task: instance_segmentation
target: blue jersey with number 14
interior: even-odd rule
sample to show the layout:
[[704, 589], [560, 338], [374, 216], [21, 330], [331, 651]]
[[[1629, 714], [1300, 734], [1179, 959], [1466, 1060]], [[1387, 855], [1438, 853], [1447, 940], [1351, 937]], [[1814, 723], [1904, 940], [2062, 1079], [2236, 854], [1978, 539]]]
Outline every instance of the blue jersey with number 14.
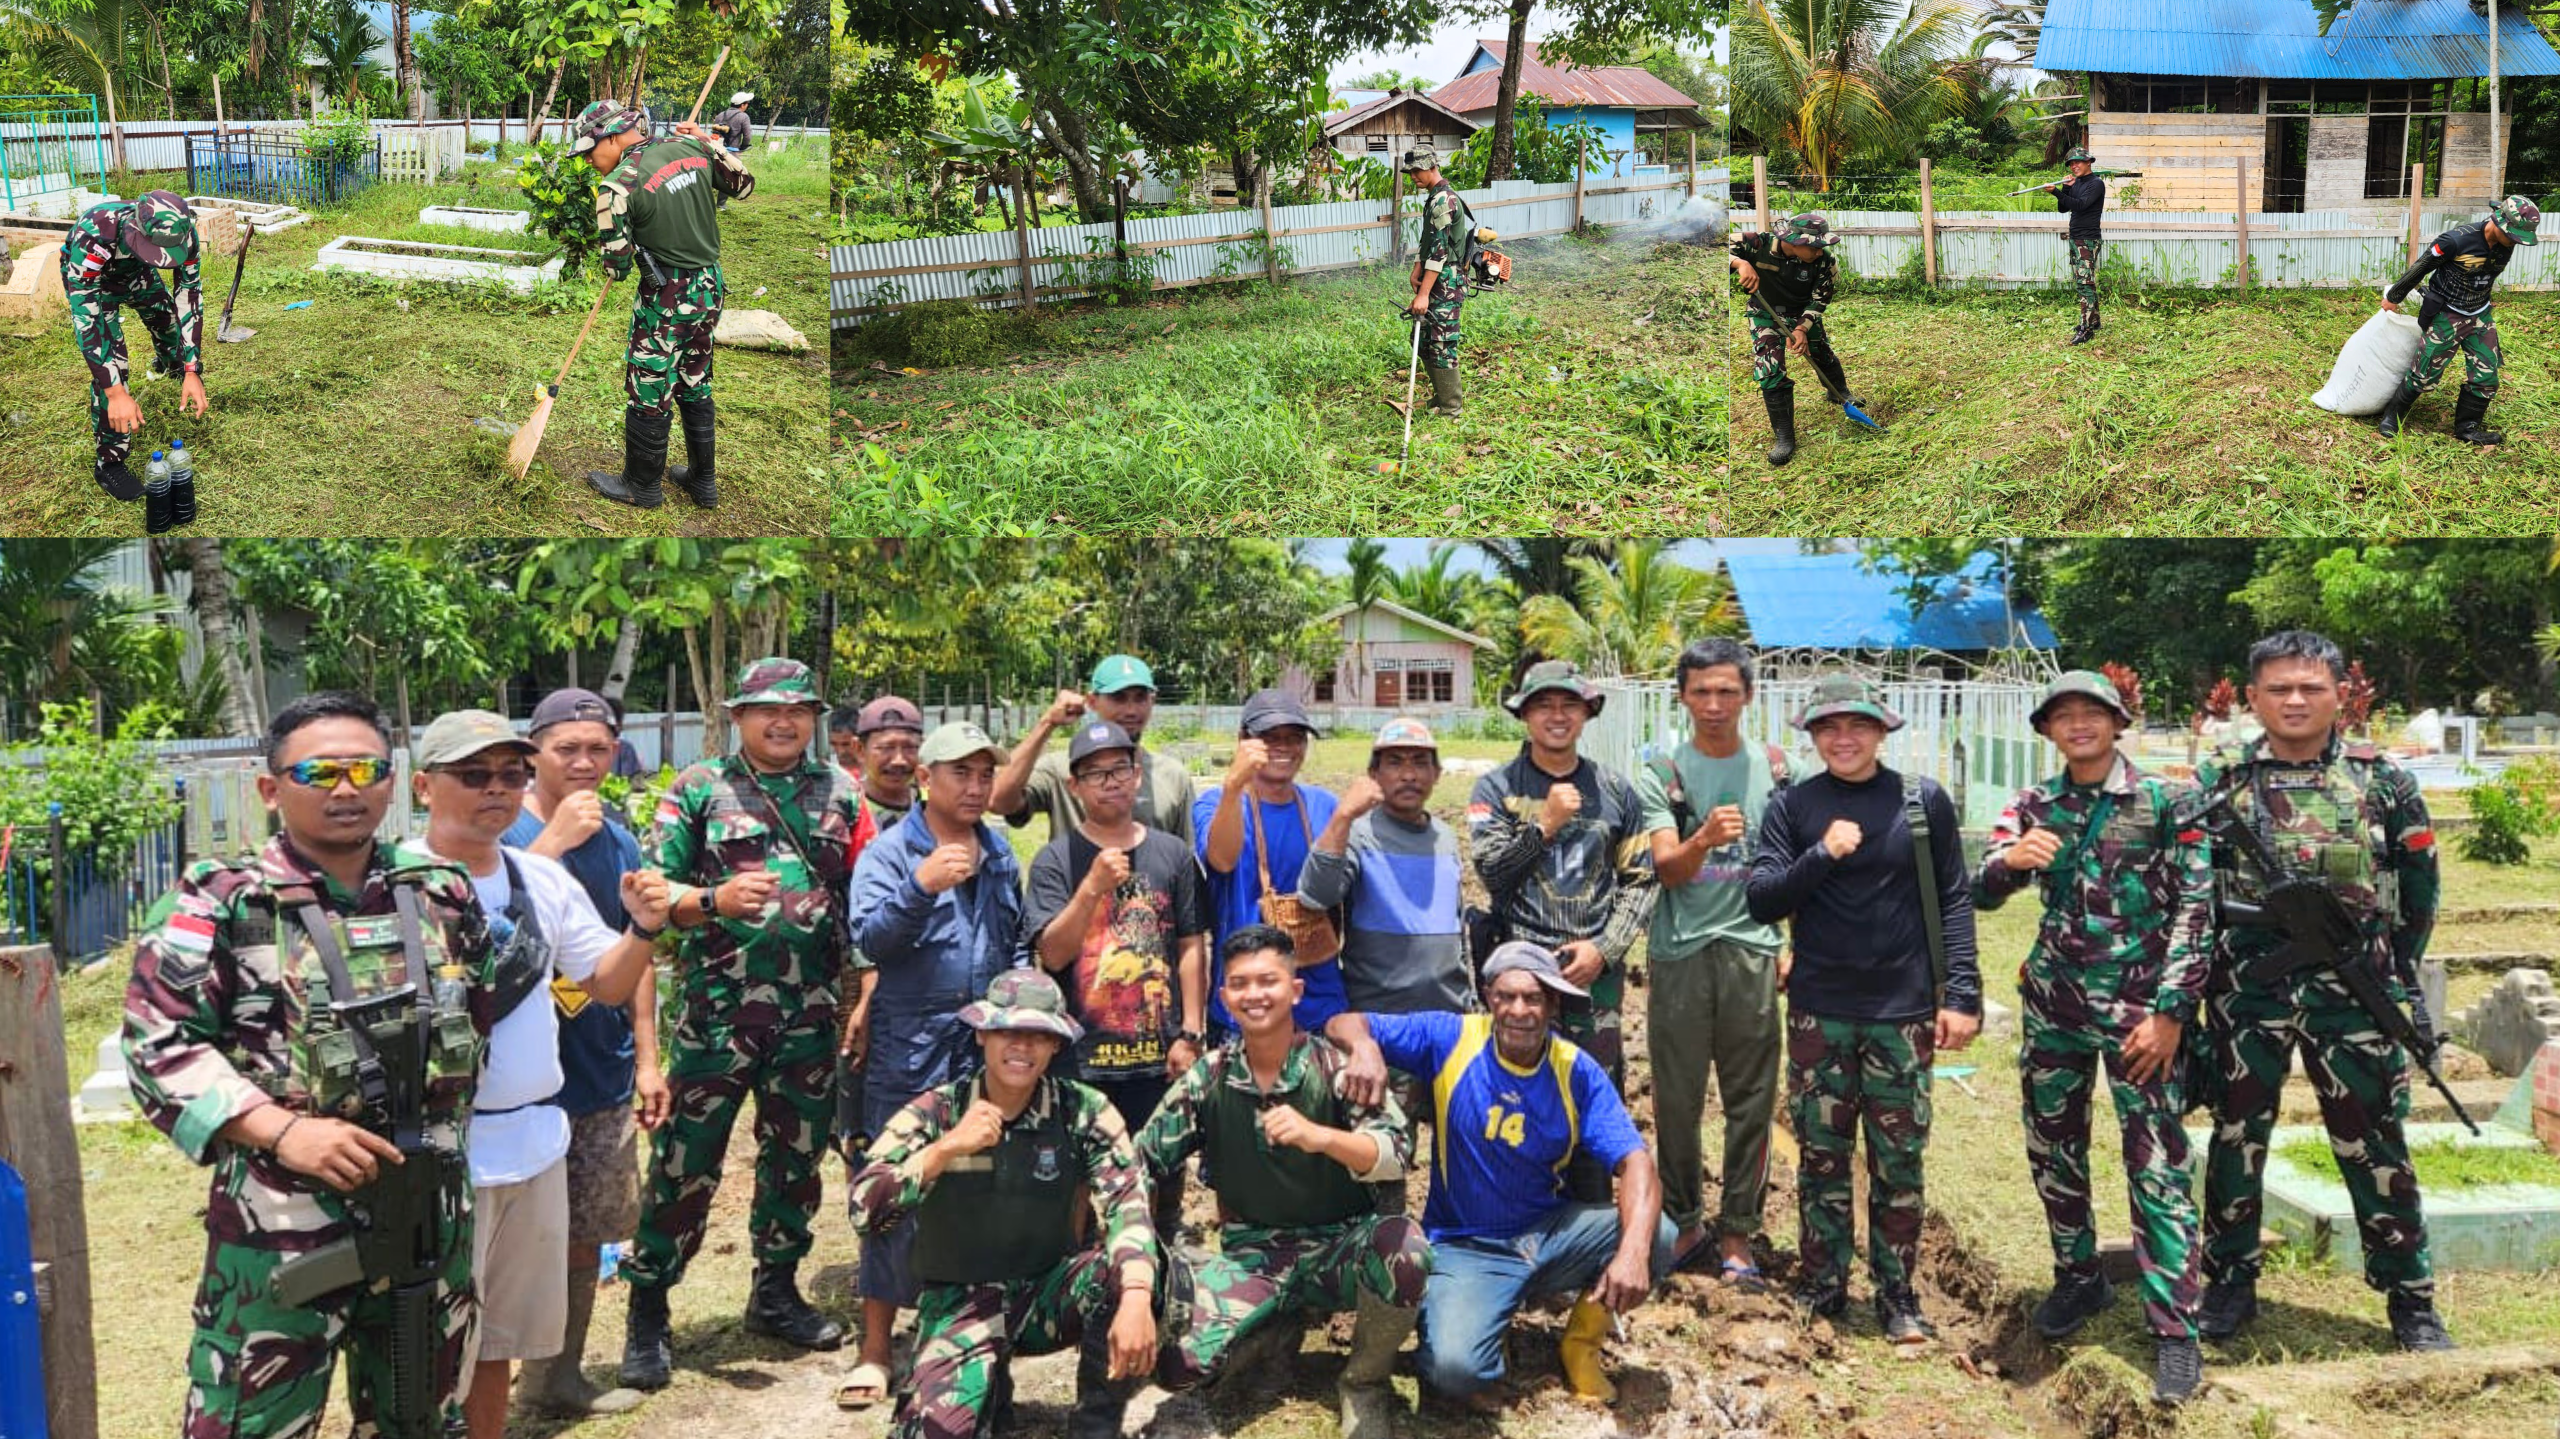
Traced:
[[1431, 1189], [1423, 1221], [1433, 1241], [1465, 1237], [1505, 1240], [1536, 1227], [1565, 1202], [1564, 1168], [1577, 1144], [1612, 1171], [1643, 1142], [1601, 1065], [1569, 1042], [1553, 1035], [1539, 1064], [1526, 1070], [1511, 1066], [1497, 1051], [1490, 1016], [1425, 1012], [1403, 1015], [1369, 1014], [1366, 1019], [1388, 1065], [1432, 1084], [1435, 1146]]

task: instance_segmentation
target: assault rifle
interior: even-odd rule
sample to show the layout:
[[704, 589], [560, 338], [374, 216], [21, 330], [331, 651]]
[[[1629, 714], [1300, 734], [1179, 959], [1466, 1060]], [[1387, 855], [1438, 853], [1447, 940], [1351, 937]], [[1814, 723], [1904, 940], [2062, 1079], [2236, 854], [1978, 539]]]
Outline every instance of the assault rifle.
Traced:
[[2198, 796], [2183, 808], [2217, 837], [2236, 847], [2259, 871], [2266, 887], [2259, 903], [2223, 900], [2220, 917], [2229, 924], [2279, 931], [2285, 942], [2247, 963], [2250, 979], [2272, 986], [2298, 973], [2326, 970], [2335, 974], [2385, 1036], [2404, 1048], [2425, 1077], [2474, 1135], [2481, 1130], [2437, 1069], [2438, 1042], [2392, 1002], [2369, 961], [2368, 944], [2354, 916], [2335, 892], [2319, 881], [2294, 875], [2250, 822], [2238, 814], [2231, 801], [2243, 782], [2239, 772]]

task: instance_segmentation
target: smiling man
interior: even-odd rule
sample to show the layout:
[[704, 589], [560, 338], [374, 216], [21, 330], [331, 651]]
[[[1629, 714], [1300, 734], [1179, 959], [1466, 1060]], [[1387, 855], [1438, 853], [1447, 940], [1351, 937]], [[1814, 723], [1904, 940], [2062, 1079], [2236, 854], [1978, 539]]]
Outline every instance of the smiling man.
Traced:
[[1869, 682], [1846, 674], [1822, 678], [1795, 724], [1809, 734], [1826, 769], [1773, 795], [1763, 817], [1745, 888], [1750, 915], [1763, 923], [1792, 919], [1787, 1023], [1790, 1127], [1799, 1144], [1800, 1305], [1830, 1319], [1845, 1311], [1854, 1237], [1852, 1169], [1861, 1125], [1867, 1138], [1868, 1256], [1880, 1328], [1897, 1345], [1919, 1345], [1928, 1339], [1914, 1283], [1924, 1214], [1923, 1157], [1929, 1131], [1931, 1067], [1937, 1051], [1964, 1049], [1980, 1025], [1981, 999], [1972, 908], [1955, 806], [1935, 781], [1890, 770], [1878, 758], [1887, 734], [1905, 724]]
[[2188, 788], [2141, 771], [2117, 747], [2132, 718], [2113, 682], [2097, 671], [2068, 671], [2051, 682], [2030, 720], [2063, 756], [2064, 773], [2021, 791], [1999, 818], [1973, 883], [1977, 906], [1991, 910], [2031, 884], [2039, 887], [2044, 910], [2021, 974], [2022, 1032], [2020, 1079], [2029, 1168], [2052, 1230], [2055, 1285], [2033, 1315], [2040, 1333], [2053, 1340], [2072, 1334], [2112, 1302], [2112, 1288], [2101, 1269], [2091, 1208], [2088, 1154], [2091, 1090], [2102, 1058], [2121, 1134], [2146, 1324], [2155, 1339], [2155, 1400], [2182, 1404], [2199, 1387], [2197, 1223], [2187, 1140], [2181, 1041], [2201, 998], [2209, 961], [2211, 876], [2203, 832], [2178, 812]]
[[638, 1237], [623, 1272], [632, 1289], [622, 1383], [642, 1390], [665, 1386], [673, 1363], [667, 1297], [703, 1240], [732, 1130], [747, 1096], [755, 1096], [757, 1158], [754, 1200], [747, 1214], [756, 1267], [744, 1328], [808, 1349], [834, 1349], [843, 1330], [803, 1299], [795, 1278], [821, 1197], [819, 1160], [832, 1115], [838, 987], [847, 941], [841, 906], [849, 868], [861, 847], [860, 813], [849, 776], [808, 753], [822, 706], [807, 666], [773, 656], [746, 663], [726, 704], [738, 739], [736, 752], [687, 767], [659, 801], [659, 867], [683, 889], [673, 905], [673, 923], [681, 930], [678, 1015], [668, 1068], [673, 1116], [655, 1139]]
[[1007, 756], [997, 777], [989, 808], [1016, 830], [1025, 827], [1036, 812], [1048, 816], [1051, 837], [1071, 831], [1083, 818], [1082, 801], [1070, 777], [1066, 755], [1045, 750], [1050, 739], [1061, 729], [1074, 727], [1088, 715], [1119, 727], [1137, 748], [1138, 780], [1132, 806], [1141, 822], [1192, 845], [1195, 783], [1180, 759], [1147, 751], [1143, 743], [1156, 706], [1158, 692], [1152, 670], [1136, 656], [1117, 654], [1104, 657], [1091, 670], [1085, 692], [1062, 689]]

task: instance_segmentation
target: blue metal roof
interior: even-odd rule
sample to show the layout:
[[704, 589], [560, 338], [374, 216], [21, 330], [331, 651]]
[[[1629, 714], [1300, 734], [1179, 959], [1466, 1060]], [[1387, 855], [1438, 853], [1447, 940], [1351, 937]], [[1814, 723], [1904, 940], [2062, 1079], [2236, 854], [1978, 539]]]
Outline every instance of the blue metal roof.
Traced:
[[[2008, 614], [2003, 586], [1990, 575], [1991, 556], [1977, 556], [1954, 594], [1935, 600], [1914, 617], [1894, 575], [1863, 571], [1857, 553], [1806, 555], [1732, 553], [1722, 557], [1754, 644], [1765, 647], [1813, 647], [1847, 649], [1973, 651], [2009, 647]], [[2022, 610], [2015, 615], [2027, 643], [2041, 650], [2055, 647], [2054, 635], [2038, 611]]]
[[[2322, 36], [2309, 0], [2048, 0], [2035, 64], [2046, 71], [2288, 79], [2441, 79], [2489, 74], [2489, 23], [2464, 0], [2360, 0]], [[2560, 56], [2525, 14], [2501, 0], [2498, 67], [2502, 76], [2560, 76]]]

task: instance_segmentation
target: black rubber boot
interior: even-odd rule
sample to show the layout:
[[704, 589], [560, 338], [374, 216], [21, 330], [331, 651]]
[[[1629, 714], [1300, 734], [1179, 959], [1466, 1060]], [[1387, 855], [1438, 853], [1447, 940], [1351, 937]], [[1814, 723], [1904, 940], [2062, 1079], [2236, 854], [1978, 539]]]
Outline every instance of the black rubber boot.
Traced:
[[2406, 411], [2417, 397], [2408, 391], [2404, 382], [2376, 418], [2375, 427], [2380, 435], [2386, 439], [2394, 438], [2400, 431]]
[[156, 488], [148, 488], [145, 495], [146, 517], [146, 533], [155, 535], [164, 533], [173, 527], [174, 522], [170, 482], [164, 478]]
[[1116, 1380], [1109, 1378], [1108, 1330], [1104, 1325], [1088, 1320], [1079, 1349], [1074, 1407], [1069, 1416], [1065, 1433], [1072, 1437], [1099, 1437], [1103, 1440], [1115, 1440], [1124, 1434], [1125, 1411], [1140, 1382], [1135, 1378]]
[[2208, 1284], [2198, 1314], [2199, 1329], [2205, 1338], [2219, 1341], [2231, 1339], [2257, 1315], [2254, 1278]]
[[843, 1327], [819, 1312], [803, 1298], [796, 1284], [796, 1265], [764, 1265], [756, 1268], [753, 1289], [744, 1317], [744, 1328], [750, 1333], [775, 1337], [807, 1350], [832, 1351], [842, 1345]]
[[2430, 1302], [2393, 1295], [2388, 1302], [2388, 1313], [2395, 1341], [2404, 1351], [2441, 1351], [2457, 1348]]
[[641, 508], [658, 508], [663, 502], [663, 478], [672, 417], [631, 407], [625, 410], [625, 462], [621, 473], [587, 472], [588, 483], [607, 499]]
[[1835, 357], [1830, 367], [1815, 366], [1817, 373], [1823, 381], [1826, 398], [1830, 403], [1852, 405], [1864, 411], [1866, 403], [1864, 399], [1850, 390], [1846, 383], [1844, 370]]
[[1796, 452], [1793, 391], [1791, 386], [1782, 389], [1764, 391], [1763, 395], [1773, 434], [1773, 441], [1765, 455], [1771, 466], [1784, 466]]
[[636, 1285], [631, 1286], [626, 1325], [626, 1340], [619, 1381], [626, 1387], [646, 1391], [662, 1390], [670, 1383], [672, 1367], [672, 1343], [669, 1318], [668, 1293], [664, 1288]]
[[682, 488], [694, 504], [705, 509], [715, 508], [718, 500], [714, 447], [715, 443], [714, 402], [706, 397], [702, 400], [678, 402], [688, 465], [668, 467], [667, 478]]
[[1848, 1298], [1845, 1283], [1835, 1282], [1801, 1285], [1793, 1292], [1791, 1299], [1795, 1306], [1809, 1318], [1836, 1320], [1845, 1314]]
[[2114, 1297], [2112, 1285], [2101, 1271], [2084, 1275], [2068, 1272], [2058, 1274], [2053, 1288], [2033, 1312], [2033, 1321], [2040, 1334], [2049, 1339], [2061, 1339], [2075, 1332], [2110, 1305]]
[[2093, 324], [2085, 322], [2075, 328], [2067, 343], [2074, 346], [2086, 343], [2093, 337], [2096, 332]]
[[2458, 397], [2453, 433], [2456, 438], [2477, 446], [2486, 447], [2500, 445], [2504, 439], [2502, 432], [2487, 429], [2483, 422], [2490, 398], [2464, 388]]
[[101, 458], [95, 462], [93, 476], [101, 488], [113, 499], [127, 502], [142, 498], [145, 491], [144, 479], [131, 471], [123, 459], [109, 460]]
[[2155, 1402], [2173, 1406], [2182, 1404], [2193, 1396], [2200, 1386], [2202, 1362], [2199, 1346], [2194, 1339], [2182, 1337], [2159, 1337], [2155, 1341]]
[[179, 527], [193, 525], [197, 515], [195, 487], [194, 480], [191, 476], [183, 481], [173, 479], [170, 491], [173, 521]]

